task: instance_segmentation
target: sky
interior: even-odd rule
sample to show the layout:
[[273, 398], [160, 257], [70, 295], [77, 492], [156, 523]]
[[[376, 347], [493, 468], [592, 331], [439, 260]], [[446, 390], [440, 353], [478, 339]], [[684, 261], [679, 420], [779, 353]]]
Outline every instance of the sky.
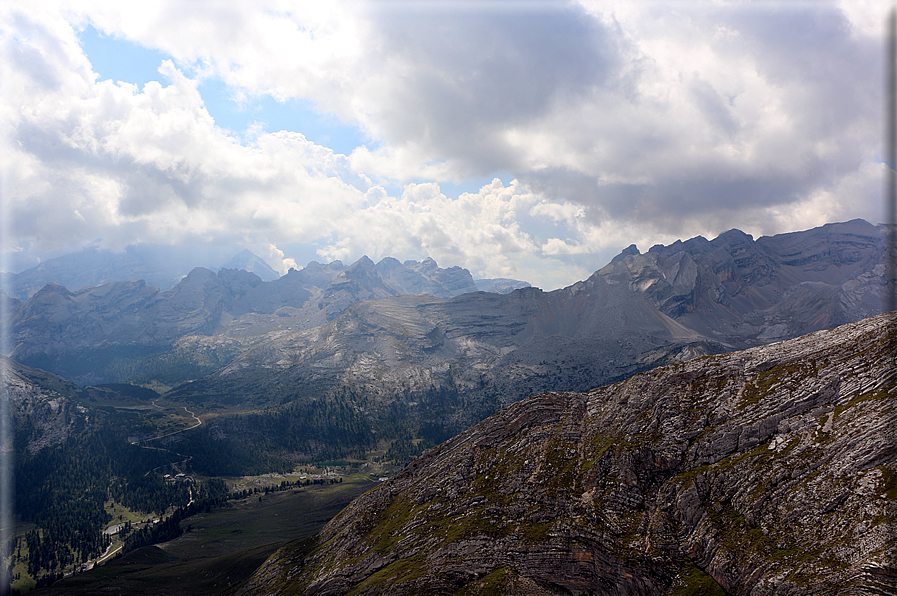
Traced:
[[222, 263], [246, 247], [282, 273], [309, 262], [433, 258], [443, 267], [463, 266], [478, 278], [504, 277], [525, 280], [548, 291], [584, 279], [631, 243], [646, 252], [652, 245], [738, 228], [757, 237], [859, 218], [883, 222], [883, 32], [888, 1], [792, 2], [451, 1], [303, 2], [276, 0], [127, 3], [108, 0], [8, 0], [0, 5], [0, 170], [2, 174], [2, 269], [17, 272], [54, 256], [92, 245], [116, 251], [135, 244], [183, 247], [182, 254], [220, 254]]

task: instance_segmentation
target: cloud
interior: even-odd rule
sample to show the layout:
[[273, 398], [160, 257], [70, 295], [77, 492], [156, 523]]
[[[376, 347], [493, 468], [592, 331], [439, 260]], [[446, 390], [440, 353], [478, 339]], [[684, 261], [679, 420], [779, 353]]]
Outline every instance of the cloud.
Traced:
[[[258, 134], [246, 145], [217, 128], [203, 105], [195, 83], [167, 60], [159, 67], [164, 84], [152, 80], [141, 90], [127, 83], [97, 82], [80, 52], [72, 30], [61, 26], [58, 20], [15, 15], [16, 30], [31, 32], [27, 39], [5, 40], [5, 56], [12, 56], [14, 81], [20, 92], [6, 100], [7, 148], [4, 167], [11, 177], [9, 201], [17, 235], [37, 247], [49, 248], [63, 237], [76, 244], [100, 237], [105, 245], [116, 248], [135, 242], [227, 241], [267, 235], [279, 242], [303, 235], [325, 235], [337, 229], [340, 216], [360, 204], [371, 181], [351, 168], [347, 158], [306, 140], [301, 134], [289, 132]], [[51, 44], [43, 39], [53, 27], [64, 43]], [[26, 66], [15, 63], [16, 56], [29, 56]]]
[[267, 254], [263, 257], [267, 262], [272, 264], [272, 268], [282, 275], [286, 274], [291, 268], [298, 269], [299, 267], [294, 259], [285, 256], [283, 251], [273, 244], [269, 244], [268, 247]]
[[[809, 227], [833, 218], [879, 218], [881, 31], [877, 31], [885, 6], [878, 2], [751, 3], [683, 3], [591, 1], [555, 3], [434, 3], [378, 2], [289, 3], [273, 0], [256, 3], [205, 4], [165, 1], [137, 6], [103, 2], [7, 4], [0, 8], [2, 163], [13, 238], [4, 239], [4, 247], [35, 251], [57, 249], [99, 239], [112, 248], [131, 243], [240, 243], [274, 247], [268, 256], [281, 268], [290, 260], [275, 247], [312, 244], [323, 258], [435, 256], [442, 264], [467, 266], [481, 275], [523, 277], [545, 286], [570, 282], [602, 264], [607, 252], [634, 242], [644, 245], [738, 227], [755, 235]], [[234, 95], [306, 100], [372, 140], [345, 156], [310, 141], [299, 131], [242, 131], [237, 137], [215, 125], [197, 88], [204, 78], [220, 78]], [[78, 44], [77, 31], [89, 23], [109, 35], [160, 50], [173, 58], [161, 64], [159, 80], [141, 87], [97, 79]], [[492, 176], [496, 172], [509, 172], [515, 182], [486, 184], [479, 192], [446, 197], [437, 183]]]
[[[457, 200], [445, 196], [436, 183], [407, 184], [400, 198], [390, 197], [380, 191], [378, 201], [343, 218], [341, 233], [337, 239], [322, 246], [318, 252], [323, 260], [353, 260], [365, 253], [374, 260], [396, 255], [419, 260], [430, 255], [443, 265], [461, 264], [478, 277], [508, 277], [528, 280], [547, 289], [553, 289], [584, 278], [611, 258], [625, 238], [623, 230], [598, 227], [589, 222], [581, 208], [569, 203], [554, 203], [515, 180], [506, 185], [496, 178], [476, 193], [463, 193]], [[562, 233], [570, 244], [565, 251], [558, 248], [559, 240], [551, 235]]]

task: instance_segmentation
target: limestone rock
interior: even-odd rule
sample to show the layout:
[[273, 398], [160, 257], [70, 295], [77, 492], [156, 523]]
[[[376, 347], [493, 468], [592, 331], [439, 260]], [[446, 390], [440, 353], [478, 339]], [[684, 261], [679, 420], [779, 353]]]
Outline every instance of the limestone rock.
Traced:
[[62, 378], [40, 370], [30, 368], [4, 357], [0, 357], [0, 381], [8, 401], [12, 433], [7, 444], [0, 445], [0, 450], [10, 452], [17, 450], [33, 454], [42, 449], [64, 443], [71, 434], [83, 428], [89, 419], [89, 411], [79, 404], [76, 398], [80, 391], [78, 387]]

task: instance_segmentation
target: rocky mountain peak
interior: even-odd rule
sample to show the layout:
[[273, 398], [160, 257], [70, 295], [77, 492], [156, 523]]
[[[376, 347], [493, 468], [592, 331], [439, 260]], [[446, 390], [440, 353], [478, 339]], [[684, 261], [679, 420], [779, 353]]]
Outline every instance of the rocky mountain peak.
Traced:
[[[665, 246], [657, 245], [644, 255], [627, 250], [597, 272], [611, 284], [622, 284], [643, 295], [659, 310], [696, 331], [716, 337], [737, 347], [797, 335], [879, 313], [886, 293], [883, 286], [859, 282], [883, 262], [884, 230], [860, 219], [842, 224], [835, 224], [801, 232], [754, 239], [740, 230], [733, 229], [710, 241], [699, 237]], [[880, 305], [877, 311], [869, 310], [872, 302]]]
[[273, 281], [281, 276], [269, 266], [264, 260], [247, 249], [244, 249], [219, 269], [230, 269], [243, 270], [254, 274], [264, 281]]
[[624, 259], [625, 257], [635, 255], [639, 255], [640, 253], [636, 245], [635, 244], [631, 244], [626, 248], [619, 254], [612, 259], [611, 263], [613, 263]]

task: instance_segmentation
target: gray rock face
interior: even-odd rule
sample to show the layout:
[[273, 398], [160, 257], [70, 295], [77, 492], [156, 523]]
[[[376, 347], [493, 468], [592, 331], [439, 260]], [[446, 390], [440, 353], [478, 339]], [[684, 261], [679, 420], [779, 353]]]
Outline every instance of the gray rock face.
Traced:
[[716, 583], [732, 595], [841, 594], [892, 593], [897, 587], [897, 453], [894, 449], [897, 394], [897, 342], [888, 316], [880, 316], [781, 343], [693, 360], [639, 374], [622, 382], [585, 393], [546, 393], [523, 400], [423, 455], [397, 476], [356, 500], [310, 541], [279, 550], [256, 573], [242, 594], [612, 594], [666, 594]]
[[432, 258], [428, 258], [421, 262], [410, 261], [400, 264], [396, 259], [386, 258], [377, 264], [377, 269], [385, 283], [396, 290], [397, 295], [408, 294], [426, 294], [446, 299], [463, 294], [479, 291], [469, 271], [457, 266], [446, 269], [440, 268]]
[[27, 367], [4, 357], [0, 357], [0, 372], [3, 388], [7, 396], [15, 439], [19, 445], [13, 446], [13, 435], [8, 443], [0, 446], [3, 451], [10, 453], [16, 449], [33, 454], [41, 449], [61, 444], [74, 432], [84, 427], [88, 418], [88, 411], [74, 400], [79, 390], [74, 384], [54, 375]]
[[754, 239], [738, 230], [732, 230], [711, 241], [700, 237], [666, 246], [657, 246], [642, 255], [633, 245], [597, 273], [611, 283], [624, 284], [643, 295], [657, 308], [687, 327], [736, 347], [745, 347], [788, 338], [858, 320], [882, 312], [888, 286], [885, 277], [885, 228], [860, 220], [831, 224], [807, 231]]
[[255, 347], [214, 374], [179, 388], [169, 397], [188, 400], [233, 399], [270, 403], [348, 393], [376, 421], [390, 408], [400, 407], [407, 416], [449, 428], [454, 434], [513, 401], [553, 386], [585, 390], [663, 361], [722, 351], [726, 348], [683, 327], [622, 286], [610, 286], [598, 275], [586, 281], [548, 294], [532, 287], [505, 295], [483, 293], [467, 294], [446, 301], [428, 296], [405, 296], [353, 303], [336, 320], [315, 329], [281, 335]]

